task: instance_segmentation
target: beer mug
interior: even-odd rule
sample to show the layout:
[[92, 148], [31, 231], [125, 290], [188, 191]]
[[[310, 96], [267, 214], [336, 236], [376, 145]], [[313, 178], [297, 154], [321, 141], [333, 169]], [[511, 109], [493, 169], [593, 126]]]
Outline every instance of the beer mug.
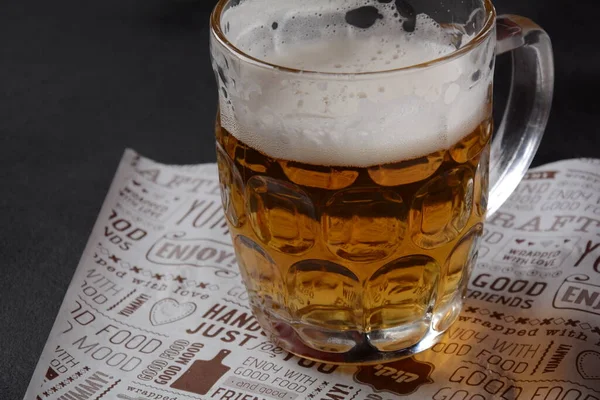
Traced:
[[[220, 0], [211, 16], [211, 54], [219, 91], [219, 112], [216, 124], [217, 154], [223, 205], [252, 310], [264, 330], [283, 348], [302, 357], [333, 363], [376, 363], [409, 356], [433, 346], [459, 315], [471, 273], [476, 261], [485, 217], [496, 211], [521, 181], [540, 143], [548, 119], [553, 89], [552, 45], [547, 34], [529, 19], [510, 15], [497, 17], [490, 0]], [[492, 95], [495, 55], [511, 51], [513, 62], [512, 88], [504, 118], [492, 140]]]

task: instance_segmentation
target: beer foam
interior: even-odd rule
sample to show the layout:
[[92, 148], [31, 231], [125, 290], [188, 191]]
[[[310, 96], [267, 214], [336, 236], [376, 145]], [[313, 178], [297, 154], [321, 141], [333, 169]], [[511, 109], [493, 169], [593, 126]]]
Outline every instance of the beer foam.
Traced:
[[[244, 0], [229, 8], [222, 17], [222, 26], [228, 40], [241, 51], [264, 62], [297, 70], [325, 73], [295, 73], [237, 61], [213, 45], [214, 64], [221, 76], [220, 100], [223, 127], [240, 140], [271, 157], [321, 165], [364, 167], [415, 158], [448, 148], [475, 129], [487, 115], [488, 92], [493, 72], [488, 66], [493, 55], [493, 45], [480, 53], [454, 58], [429, 67], [400, 71], [391, 70], [417, 65], [451, 54], [472, 39], [463, 31], [443, 28], [426, 14], [413, 15], [392, 2], [345, 0], [305, 0], [301, 1]], [[377, 74], [359, 75], [366, 72], [380, 72]]]

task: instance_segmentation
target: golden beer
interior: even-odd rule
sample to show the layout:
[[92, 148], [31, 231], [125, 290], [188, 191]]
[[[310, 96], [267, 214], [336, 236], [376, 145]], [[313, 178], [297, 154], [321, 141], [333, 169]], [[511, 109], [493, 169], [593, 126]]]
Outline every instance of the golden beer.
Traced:
[[418, 158], [361, 168], [308, 164], [270, 157], [240, 141], [217, 122], [216, 127], [218, 161], [224, 209], [229, 223], [241, 271], [250, 295], [252, 308], [264, 327], [289, 349], [305, 356], [336, 362], [343, 362], [371, 346], [382, 352], [391, 352], [414, 346], [431, 330], [444, 332], [459, 314], [471, 269], [474, 264], [486, 209], [489, 144], [492, 127], [491, 119], [486, 119], [450, 148]]

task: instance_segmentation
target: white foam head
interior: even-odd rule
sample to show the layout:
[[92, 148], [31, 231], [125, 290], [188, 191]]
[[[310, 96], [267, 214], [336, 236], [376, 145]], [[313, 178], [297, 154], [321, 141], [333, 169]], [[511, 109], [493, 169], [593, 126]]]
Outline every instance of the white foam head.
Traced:
[[494, 45], [485, 44], [466, 54], [428, 67], [397, 71], [393, 70], [425, 63], [456, 51], [472, 39], [468, 34], [458, 35], [443, 28], [428, 16], [420, 14], [412, 18], [391, 2], [356, 0], [299, 0], [293, 1], [243, 0], [237, 5], [229, 8], [222, 16], [222, 26], [229, 42], [248, 55], [267, 63], [299, 70], [325, 73], [300, 73], [274, 69], [236, 58], [214, 39], [212, 47], [214, 67], [221, 71], [220, 107], [223, 127], [243, 142], [272, 157], [320, 165], [351, 166], [369, 166], [419, 157], [452, 146], [487, 117], [487, 96], [493, 73], [489, 67]]

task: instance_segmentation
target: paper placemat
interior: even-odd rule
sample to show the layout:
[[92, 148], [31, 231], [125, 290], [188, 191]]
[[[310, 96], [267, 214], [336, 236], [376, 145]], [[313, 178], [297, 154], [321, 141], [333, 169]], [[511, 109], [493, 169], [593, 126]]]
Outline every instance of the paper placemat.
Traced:
[[471, 279], [465, 306], [460, 316], [440, 342], [424, 353], [397, 362], [371, 366], [336, 366], [300, 359], [269, 342], [249, 309], [221, 205], [216, 165], [176, 166], [160, 165], [127, 149], [122, 160], [28, 388], [25, 399], [77, 399], [175, 400], [194, 399], [238, 400], [307, 399], [330, 400], [388, 400], [393, 399], [476, 400], [481, 399], [600, 400], [600, 160], [584, 159], [563, 161], [531, 170], [503, 208], [487, 221], [476, 267]]

